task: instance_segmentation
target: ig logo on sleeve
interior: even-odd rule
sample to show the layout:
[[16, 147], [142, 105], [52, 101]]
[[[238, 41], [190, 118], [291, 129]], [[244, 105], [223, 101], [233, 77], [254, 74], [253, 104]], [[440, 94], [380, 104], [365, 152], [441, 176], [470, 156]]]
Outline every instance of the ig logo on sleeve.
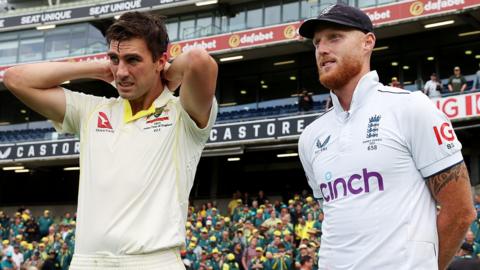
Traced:
[[450, 123], [446, 122], [445, 122], [439, 126], [434, 126], [433, 128], [438, 145], [442, 145], [445, 141], [447, 144], [447, 148], [449, 149], [454, 148], [454, 144], [448, 142], [451, 142], [455, 140], [455, 135]]

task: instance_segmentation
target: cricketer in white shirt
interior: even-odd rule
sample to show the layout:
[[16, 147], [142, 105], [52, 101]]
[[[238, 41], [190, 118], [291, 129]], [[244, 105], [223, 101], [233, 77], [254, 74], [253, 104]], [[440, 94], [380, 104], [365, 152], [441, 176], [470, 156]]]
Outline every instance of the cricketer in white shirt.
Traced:
[[315, 197], [322, 198], [325, 218], [322, 228], [323, 232], [319, 254], [319, 269], [423, 269], [427, 270], [438, 269], [438, 240], [436, 222], [436, 205], [425, 182], [428, 177], [462, 162], [461, 146], [446, 116], [421, 92], [411, 92], [382, 85], [375, 70], [362, 77], [355, 89], [349, 111], [344, 111], [333, 91], [331, 95], [334, 107], [309, 125], [301, 135], [299, 143], [299, 155]]

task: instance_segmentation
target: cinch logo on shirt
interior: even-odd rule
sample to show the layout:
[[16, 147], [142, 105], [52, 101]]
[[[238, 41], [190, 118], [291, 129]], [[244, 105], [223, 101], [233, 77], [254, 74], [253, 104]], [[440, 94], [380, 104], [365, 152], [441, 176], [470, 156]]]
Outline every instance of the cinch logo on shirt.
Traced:
[[97, 124], [97, 131], [104, 130], [112, 130], [113, 132], [113, 129], [107, 116], [104, 112], [100, 112], [98, 113]]
[[434, 126], [433, 128], [437, 141], [438, 145], [442, 145], [443, 144], [443, 140], [450, 142], [455, 140], [455, 135], [452, 128], [450, 124], [446, 122], [444, 122], [440, 127]]
[[[349, 196], [347, 194], [357, 195], [370, 192], [370, 181], [375, 179], [378, 183], [379, 191], [384, 191], [383, 178], [380, 173], [374, 171], [369, 173], [365, 167], [362, 171], [364, 175], [354, 174], [347, 180], [343, 178], [338, 178], [333, 181], [326, 183], [320, 184], [320, 189], [323, 195], [324, 200], [327, 202], [337, 199], [342, 194], [339, 194], [339, 186], [341, 187], [340, 191], [343, 190], [343, 197]], [[326, 178], [327, 180], [331, 179], [331, 173], [327, 173]]]

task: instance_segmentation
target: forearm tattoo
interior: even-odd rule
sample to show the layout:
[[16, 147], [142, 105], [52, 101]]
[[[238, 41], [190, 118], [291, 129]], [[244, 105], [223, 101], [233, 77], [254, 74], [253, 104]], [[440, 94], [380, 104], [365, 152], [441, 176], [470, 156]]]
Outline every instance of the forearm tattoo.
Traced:
[[462, 179], [468, 179], [468, 172], [464, 162], [462, 162], [442, 172], [432, 176], [427, 180], [427, 184], [430, 191], [436, 202], [437, 200], [437, 196], [442, 189], [451, 181], [458, 181]]

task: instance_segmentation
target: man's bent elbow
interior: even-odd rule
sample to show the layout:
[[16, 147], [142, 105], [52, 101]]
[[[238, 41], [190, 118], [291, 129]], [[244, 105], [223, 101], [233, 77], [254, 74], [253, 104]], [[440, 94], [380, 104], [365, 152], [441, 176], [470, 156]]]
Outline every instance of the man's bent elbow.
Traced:
[[4, 84], [8, 90], [9, 89], [11, 91], [18, 87], [19, 80], [18, 80], [20, 76], [19, 77], [18, 67], [11, 67], [6, 70], [4, 74], [3, 79]]

